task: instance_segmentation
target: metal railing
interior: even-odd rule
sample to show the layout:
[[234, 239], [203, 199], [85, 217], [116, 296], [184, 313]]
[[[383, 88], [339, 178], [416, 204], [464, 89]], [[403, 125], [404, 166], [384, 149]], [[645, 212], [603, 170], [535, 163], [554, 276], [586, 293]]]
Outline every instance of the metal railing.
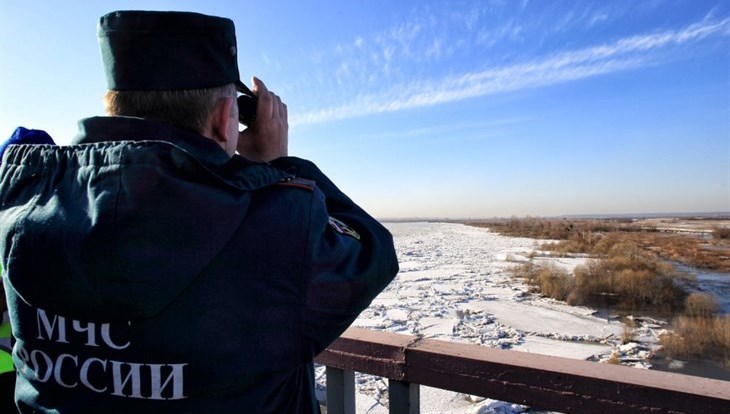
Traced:
[[389, 379], [389, 413], [420, 413], [419, 385], [427, 386], [526, 405], [530, 407], [567, 413], [730, 413], [730, 382], [665, 372], [644, 370], [628, 367], [489, 348], [477, 345], [455, 343], [351, 327], [326, 350], [316, 357], [315, 362], [327, 366], [327, 414], [355, 414], [355, 388], [354, 373], [359, 372], [383, 377]]

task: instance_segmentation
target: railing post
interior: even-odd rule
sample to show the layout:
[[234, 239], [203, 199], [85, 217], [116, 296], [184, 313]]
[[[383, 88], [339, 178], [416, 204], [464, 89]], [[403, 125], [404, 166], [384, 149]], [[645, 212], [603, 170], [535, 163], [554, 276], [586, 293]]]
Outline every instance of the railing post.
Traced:
[[419, 385], [390, 379], [389, 382], [389, 414], [420, 414], [420, 392]]
[[356, 414], [354, 371], [339, 369], [327, 366], [326, 369], [326, 376], [327, 414]]

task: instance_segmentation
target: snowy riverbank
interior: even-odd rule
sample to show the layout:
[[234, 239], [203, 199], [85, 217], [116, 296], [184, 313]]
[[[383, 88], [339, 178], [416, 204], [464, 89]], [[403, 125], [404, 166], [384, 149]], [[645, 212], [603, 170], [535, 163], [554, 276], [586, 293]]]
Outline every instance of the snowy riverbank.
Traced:
[[[386, 223], [394, 237], [401, 268], [399, 275], [355, 321], [354, 326], [450, 341], [473, 343], [485, 346], [580, 359], [602, 361], [618, 358], [623, 364], [646, 368], [650, 366], [648, 359], [662, 329], [662, 321], [638, 320], [633, 342], [621, 344], [625, 327], [621, 322], [593, 316], [594, 310], [583, 307], [574, 307], [528, 293], [529, 287], [511, 277], [507, 269], [524, 260], [540, 245], [533, 239], [500, 236], [485, 229], [446, 223]], [[423, 413], [522, 413], [523, 408], [502, 403], [475, 400], [456, 393], [421, 387], [421, 408]], [[358, 374], [356, 378], [358, 393], [358, 413], [386, 413], [387, 381], [381, 378]], [[569, 269], [585, 262], [585, 258], [538, 259], [552, 261]], [[324, 384], [323, 367], [317, 369], [320, 392]]]

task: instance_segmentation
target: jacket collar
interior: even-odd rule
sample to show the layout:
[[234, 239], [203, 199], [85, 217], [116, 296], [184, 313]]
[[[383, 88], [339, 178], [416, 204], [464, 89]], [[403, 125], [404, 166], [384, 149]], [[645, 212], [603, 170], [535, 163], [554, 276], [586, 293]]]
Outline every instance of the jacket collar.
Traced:
[[135, 117], [114, 116], [116, 117], [93, 117], [79, 120], [79, 134], [73, 139], [72, 144], [89, 144], [105, 142], [136, 141], [160, 141], [167, 142], [182, 149], [190, 154], [199, 162], [221, 179], [237, 188], [249, 190], [263, 187], [284, 180], [293, 178], [294, 174], [280, 170], [268, 163], [253, 162], [239, 155], [230, 156], [213, 141], [195, 132], [177, 128], [168, 124]]
[[71, 144], [86, 144], [104, 142], [127, 141], [165, 141], [181, 148], [192, 154], [204, 164], [221, 166], [227, 163], [230, 159], [227, 153], [213, 141], [195, 132], [177, 128], [171, 125], [136, 117], [116, 116], [112, 117], [93, 117], [79, 120], [79, 132]]

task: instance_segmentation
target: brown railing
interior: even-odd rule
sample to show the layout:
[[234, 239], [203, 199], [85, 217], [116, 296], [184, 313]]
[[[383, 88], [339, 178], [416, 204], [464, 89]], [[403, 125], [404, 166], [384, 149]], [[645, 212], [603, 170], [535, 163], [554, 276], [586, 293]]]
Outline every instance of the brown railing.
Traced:
[[351, 328], [315, 359], [317, 363], [327, 366], [327, 414], [355, 413], [355, 394], [354, 371], [384, 377], [389, 380], [389, 413], [420, 413], [419, 385], [423, 385], [526, 405], [535, 408], [570, 413], [730, 413], [730, 382], [698, 377], [512, 351], [500, 350], [474, 345], [448, 342], [356, 328]]

